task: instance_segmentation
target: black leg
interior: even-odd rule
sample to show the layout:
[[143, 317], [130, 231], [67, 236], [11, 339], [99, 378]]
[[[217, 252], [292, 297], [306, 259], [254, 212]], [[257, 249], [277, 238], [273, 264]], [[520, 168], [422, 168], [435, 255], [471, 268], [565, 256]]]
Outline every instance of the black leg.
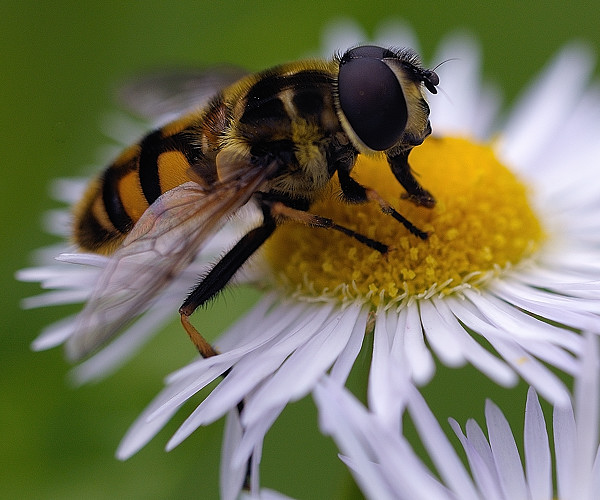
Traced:
[[189, 317], [197, 308], [216, 296], [227, 284], [233, 276], [247, 260], [266, 240], [272, 234], [276, 227], [276, 223], [268, 210], [264, 210], [264, 219], [262, 225], [250, 231], [217, 263], [192, 291], [179, 309], [182, 325], [202, 356], [206, 358], [218, 354], [189, 321]]
[[369, 201], [367, 194], [367, 189], [351, 177], [348, 171], [339, 169], [338, 172], [338, 177], [344, 201], [351, 203], [365, 203]]
[[338, 176], [344, 199], [348, 202], [353, 203], [364, 203], [368, 201], [376, 201], [380, 206], [383, 213], [390, 215], [396, 220], [405, 226], [411, 233], [419, 238], [424, 240], [428, 238], [428, 234], [417, 227], [398, 212], [388, 203], [374, 190], [361, 185], [351, 177], [347, 171], [338, 171]]
[[180, 312], [188, 316], [192, 314], [194, 310], [208, 301], [218, 294], [226, 285], [233, 276], [246, 261], [266, 240], [271, 235], [275, 229], [275, 222], [272, 219], [264, 221], [262, 225], [252, 230], [241, 239], [211, 270], [188, 296], [181, 307]]
[[273, 202], [271, 206], [271, 214], [276, 217], [279, 216], [302, 223], [308, 226], [335, 230], [355, 239], [365, 245], [384, 254], [389, 250], [388, 246], [382, 243], [372, 239], [343, 226], [337, 224], [331, 219], [323, 217], [298, 209], [292, 207], [282, 202]]
[[423, 188], [415, 178], [408, 163], [408, 156], [411, 150], [407, 150], [388, 158], [393, 174], [405, 189], [407, 192], [406, 198], [417, 205], [432, 208], [435, 204], [435, 198], [428, 191]]

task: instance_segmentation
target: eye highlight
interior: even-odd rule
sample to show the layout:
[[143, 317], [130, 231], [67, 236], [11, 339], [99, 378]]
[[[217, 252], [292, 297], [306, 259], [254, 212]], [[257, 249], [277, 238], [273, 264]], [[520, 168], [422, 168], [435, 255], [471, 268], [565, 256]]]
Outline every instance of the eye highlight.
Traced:
[[382, 59], [387, 51], [393, 56], [392, 51], [372, 46], [365, 46], [348, 51], [341, 60], [338, 81], [338, 90], [341, 109], [352, 128], [362, 142], [370, 149], [380, 151], [391, 148], [400, 138], [406, 126], [408, 114], [406, 101], [400, 83], [392, 70]]

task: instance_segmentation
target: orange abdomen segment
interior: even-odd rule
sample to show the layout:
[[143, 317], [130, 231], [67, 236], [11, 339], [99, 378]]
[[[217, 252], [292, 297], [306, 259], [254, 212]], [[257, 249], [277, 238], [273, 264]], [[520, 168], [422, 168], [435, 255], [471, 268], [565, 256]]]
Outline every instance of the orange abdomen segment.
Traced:
[[84, 250], [102, 254], [109, 254], [113, 252], [151, 204], [163, 193], [191, 180], [204, 184], [212, 183], [216, 174], [214, 161], [210, 161], [202, 152], [201, 141], [194, 141], [195, 136], [202, 138], [202, 133], [194, 136], [188, 128], [168, 136], [164, 136], [164, 131], [159, 129], [147, 135], [140, 143], [125, 150], [104, 172], [100, 177], [91, 183], [84, 197], [75, 208], [73, 234], [75, 242]]

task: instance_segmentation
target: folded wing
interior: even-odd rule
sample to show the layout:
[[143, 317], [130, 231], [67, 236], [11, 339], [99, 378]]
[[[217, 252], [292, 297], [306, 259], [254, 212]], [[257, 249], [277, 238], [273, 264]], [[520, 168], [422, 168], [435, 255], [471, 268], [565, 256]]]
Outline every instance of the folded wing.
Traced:
[[146, 310], [160, 291], [166, 288], [193, 260], [205, 242], [221, 228], [229, 216], [246, 203], [268, 176], [269, 169], [249, 169], [238, 176], [216, 184], [210, 190], [190, 181], [165, 193], [148, 208], [103, 270], [86, 305], [78, 317], [76, 331], [68, 341], [66, 347], [68, 357], [73, 360], [79, 360], [109, 340], [128, 322]]

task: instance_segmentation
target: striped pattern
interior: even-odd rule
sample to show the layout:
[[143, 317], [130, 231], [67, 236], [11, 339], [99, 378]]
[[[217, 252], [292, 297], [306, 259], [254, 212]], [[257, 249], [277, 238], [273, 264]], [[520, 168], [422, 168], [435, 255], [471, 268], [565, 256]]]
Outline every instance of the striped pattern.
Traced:
[[77, 244], [85, 250], [106, 254], [112, 253], [148, 207], [163, 193], [190, 180], [209, 187], [225, 175], [231, 175], [233, 169], [240, 168], [240, 161], [218, 166], [217, 156], [225, 147], [231, 150], [223, 158], [245, 158], [246, 168], [253, 168], [253, 159], [280, 155], [287, 163], [281, 173], [281, 179], [272, 180], [272, 188], [282, 192], [294, 190], [301, 197], [308, 199], [330, 179], [323, 147], [332, 135], [341, 130], [334, 107], [333, 90], [335, 64], [315, 61], [284, 66], [248, 77], [226, 89], [215, 97], [204, 110], [198, 110], [146, 135], [140, 142], [123, 152], [89, 188], [85, 196], [75, 210], [74, 238]]

